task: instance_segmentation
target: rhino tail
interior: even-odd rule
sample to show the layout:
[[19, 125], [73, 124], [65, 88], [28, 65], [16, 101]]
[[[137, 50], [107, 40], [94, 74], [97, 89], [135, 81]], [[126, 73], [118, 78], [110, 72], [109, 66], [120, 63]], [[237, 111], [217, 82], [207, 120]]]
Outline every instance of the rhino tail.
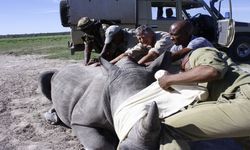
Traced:
[[47, 71], [43, 73], [39, 76], [39, 84], [41, 91], [45, 97], [49, 99], [50, 100], [52, 100], [51, 95], [51, 80], [53, 76], [56, 72], [55, 70], [53, 71]]

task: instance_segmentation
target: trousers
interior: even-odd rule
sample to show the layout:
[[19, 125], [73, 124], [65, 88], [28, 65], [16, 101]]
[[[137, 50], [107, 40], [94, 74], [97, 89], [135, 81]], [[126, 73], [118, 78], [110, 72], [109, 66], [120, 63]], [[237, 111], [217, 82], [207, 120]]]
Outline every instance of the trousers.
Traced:
[[246, 84], [239, 87], [232, 98], [226, 100], [222, 98], [215, 101], [211, 101], [199, 103], [183, 111], [166, 118], [162, 121], [164, 125], [163, 126], [160, 147], [161, 150], [174, 149], [189, 149], [187, 142], [190, 141], [204, 140], [221, 138], [234, 137], [243, 137], [250, 136], [250, 98], [249, 94], [250, 88], [250, 84]]

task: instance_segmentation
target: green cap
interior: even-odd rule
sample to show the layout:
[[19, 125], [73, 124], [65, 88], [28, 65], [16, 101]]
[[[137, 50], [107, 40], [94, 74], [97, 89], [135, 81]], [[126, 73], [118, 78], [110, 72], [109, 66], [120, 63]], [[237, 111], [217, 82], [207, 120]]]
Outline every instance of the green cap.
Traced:
[[81, 18], [80, 18], [77, 24], [77, 29], [79, 30], [83, 30], [87, 28], [93, 24], [94, 22], [95, 21], [87, 17], [83, 17]]

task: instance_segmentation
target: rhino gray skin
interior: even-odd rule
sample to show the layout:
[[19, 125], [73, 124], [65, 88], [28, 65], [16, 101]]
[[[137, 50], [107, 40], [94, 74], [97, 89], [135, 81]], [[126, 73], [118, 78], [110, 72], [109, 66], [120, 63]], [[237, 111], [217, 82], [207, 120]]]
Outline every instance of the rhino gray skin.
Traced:
[[[102, 149], [109, 150], [116, 149], [119, 141], [114, 130], [112, 117], [116, 109], [129, 97], [146, 87], [154, 81], [154, 73], [160, 69], [164, 69], [169, 64], [170, 60], [169, 58], [170, 54], [166, 52], [153, 62], [150, 66], [146, 67], [141, 66], [128, 59], [123, 60], [116, 65], [111, 64], [105, 60], [101, 59], [102, 66], [98, 67], [75, 65], [68, 66], [59, 71], [50, 71], [42, 74], [40, 78], [40, 83], [43, 94], [48, 98], [51, 99], [58, 116], [63, 123], [72, 129], [85, 149], [91, 149], [95, 150]], [[145, 149], [156, 149], [159, 145], [160, 122], [158, 118], [158, 110], [156, 104], [152, 104], [147, 116], [137, 122], [135, 126], [131, 130], [126, 139], [119, 146], [120, 149], [129, 149], [134, 150]]]

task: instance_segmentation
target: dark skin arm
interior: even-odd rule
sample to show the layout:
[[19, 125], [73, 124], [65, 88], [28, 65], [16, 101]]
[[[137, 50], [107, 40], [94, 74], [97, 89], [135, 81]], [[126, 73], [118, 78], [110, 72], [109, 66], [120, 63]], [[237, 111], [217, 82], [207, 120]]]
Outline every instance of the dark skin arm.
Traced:
[[156, 59], [159, 55], [158, 53], [151, 51], [150, 52], [139, 60], [138, 63], [139, 64], [143, 65]]
[[85, 44], [84, 55], [84, 64], [86, 65], [90, 65], [87, 63], [89, 63], [91, 55], [91, 52], [93, 48], [93, 44], [92, 46], [93, 43], [87, 43]]
[[172, 56], [172, 61], [174, 61], [178, 60], [182, 58], [193, 49], [187, 48], [183, 48], [183, 49], [175, 53], [172, 53], [171, 58]]
[[207, 82], [219, 79], [220, 77], [220, 73], [214, 68], [210, 66], [202, 65], [200, 66], [198, 66], [188, 71], [182, 73], [176, 74], [166, 74], [164, 75], [158, 80], [160, 87], [166, 90], [172, 85], [188, 84], [193, 83], [200, 83]]
[[[156, 59], [159, 55], [159, 54], [152, 51], [153, 52], [150, 52], [145, 56], [138, 61], [138, 64], [146, 64]], [[178, 60], [182, 58], [193, 49], [187, 48], [183, 48], [183, 49], [175, 53], [172, 53], [171, 58], [172, 56], [172, 61], [174, 61]]]

